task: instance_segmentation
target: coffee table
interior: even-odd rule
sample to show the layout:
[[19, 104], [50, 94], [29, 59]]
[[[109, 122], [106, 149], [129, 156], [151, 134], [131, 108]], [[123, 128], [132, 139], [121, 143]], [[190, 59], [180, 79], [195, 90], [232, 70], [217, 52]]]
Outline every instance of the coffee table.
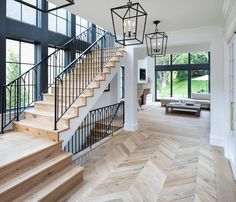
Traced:
[[194, 104], [196, 103], [190, 104], [180, 103], [176, 102], [172, 102], [168, 104], [166, 104], [165, 108], [166, 106], [166, 114], [173, 110], [180, 111], [188, 112], [191, 111], [196, 112], [196, 116], [200, 117], [201, 107], [201, 105], [199, 104]]

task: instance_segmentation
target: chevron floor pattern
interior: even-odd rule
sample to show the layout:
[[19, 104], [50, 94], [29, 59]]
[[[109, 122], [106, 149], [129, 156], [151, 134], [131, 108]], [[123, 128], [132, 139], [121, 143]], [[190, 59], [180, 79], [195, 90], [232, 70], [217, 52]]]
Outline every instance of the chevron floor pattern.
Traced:
[[[223, 157], [223, 153], [221, 149], [209, 146], [209, 119], [210, 113], [206, 111], [202, 111], [200, 119], [190, 114], [175, 114], [165, 115], [165, 110], [156, 103], [151, 106], [147, 107], [143, 110], [139, 111], [139, 130], [133, 133], [124, 131], [109, 140], [77, 160], [77, 164], [84, 166], [84, 181], [64, 197], [61, 201], [78, 202], [82, 201], [91, 202], [162, 202], [173, 201], [190, 202], [194, 201], [211, 202], [219, 201], [226, 202], [236, 202], [236, 185], [227, 161]], [[229, 186], [220, 186], [228, 183]]]

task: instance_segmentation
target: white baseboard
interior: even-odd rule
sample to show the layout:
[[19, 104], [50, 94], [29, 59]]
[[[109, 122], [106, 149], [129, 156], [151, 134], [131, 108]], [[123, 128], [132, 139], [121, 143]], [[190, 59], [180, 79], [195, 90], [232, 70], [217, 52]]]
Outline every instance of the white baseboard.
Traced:
[[212, 138], [210, 134], [210, 145], [214, 146], [223, 147], [224, 147], [224, 140], [221, 138], [213, 137]]
[[235, 166], [232, 160], [232, 156], [230, 154], [230, 159], [229, 159], [231, 167], [235, 181], [236, 181], [236, 164]]
[[135, 124], [125, 124], [124, 126], [124, 130], [129, 131], [136, 131], [138, 128], [138, 124], [137, 123]]

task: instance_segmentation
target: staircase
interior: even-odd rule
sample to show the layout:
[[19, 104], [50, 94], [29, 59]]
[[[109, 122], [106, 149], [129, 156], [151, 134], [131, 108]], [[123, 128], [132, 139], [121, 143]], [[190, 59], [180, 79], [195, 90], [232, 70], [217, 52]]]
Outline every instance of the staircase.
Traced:
[[72, 164], [72, 155], [73, 154], [61, 151], [61, 142], [54, 142], [49, 139], [38, 136], [28, 135], [18, 132], [11, 132], [3, 136], [0, 140], [1, 149], [0, 150], [1, 154], [0, 169], [0, 200], [5, 202], [10, 201], [55, 201], [61, 197], [72, 187], [82, 181], [83, 175], [83, 168], [76, 166]]
[[[46, 91], [40, 92], [43, 100], [32, 98], [32, 102], [22, 105], [22, 93], [26, 88], [22, 88], [22, 79], [20, 78], [8, 85], [15, 85], [16, 100], [10, 107], [17, 107], [9, 119], [10, 121], [6, 123], [6, 113], [2, 115], [2, 130], [14, 120], [13, 125], [13, 130], [6, 133], [2, 136], [4, 140], [0, 139], [0, 149], [4, 142], [11, 142], [11, 147], [7, 146], [0, 151], [0, 155], [22, 143], [32, 145], [33, 148], [18, 147], [20, 155], [15, 155], [14, 151], [8, 155], [5, 162], [0, 163], [0, 201], [54, 201], [58, 199], [75, 185], [82, 181], [83, 175], [83, 168], [73, 165], [72, 160], [72, 154], [61, 150], [69, 141], [90, 110], [93, 108], [96, 102], [102, 94], [106, 87], [111, 81], [118, 71], [121, 64], [121, 59], [124, 55], [124, 49], [120, 47], [113, 48], [114, 41], [112, 35], [106, 32], [92, 44], [84, 46], [81, 54], [66, 67], [58, 72], [50, 82]], [[20, 113], [24, 111], [24, 118], [20, 120]], [[11, 89], [6, 85], [4, 91], [7, 96], [6, 90]], [[13, 136], [18, 140], [12, 142]], [[41, 144], [42, 140], [48, 144]], [[32, 70], [37, 73], [36, 67]], [[37, 147], [40, 143], [43, 147]], [[5, 106], [7, 101], [6, 97]]]
[[[123, 56], [123, 48], [114, 49], [114, 54], [110, 60], [105, 65], [102, 71], [98, 72], [96, 76], [89, 82], [90, 71], [95, 73], [97, 69], [97, 63], [93, 63], [89, 64], [89, 68], [86, 68], [88, 62], [97, 52], [90, 53], [90, 57], [83, 58], [83, 63], [78, 65], [75, 69], [76, 75], [76, 79], [80, 82], [78, 85], [77, 81], [70, 80], [68, 75], [62, 80], [63, 84], [56, 87], [52, 86], [49, 90], [51, 92], [43, 94], [43, 100], [41, 101], [34, 102], [34, 107], [26, 110], [24, 114], [24, 119], [14, 123], [14, 130], [20, 132], [49, 138], [55, 141], [63, 141], [63, 146], [67, 143], [87, 114], [93, 107], [98, 99], [101, 95], [106, 87], [112, 79], [119, 69], [116, 63], [119, 62], [119, 58]], [[58, 122], [56, 130], [54, 126], [55, 120], [55, 89], [58, 89], [58, 104], [60, 113], [62, 114], [61, 110], [64, 109], [66, 104], [72, 103], [68, 109]], [[75, 91], [82, 91], [81, 95], [75, 99]], [[80, 88], [87, 83], [90, 83], [85, 89]]]

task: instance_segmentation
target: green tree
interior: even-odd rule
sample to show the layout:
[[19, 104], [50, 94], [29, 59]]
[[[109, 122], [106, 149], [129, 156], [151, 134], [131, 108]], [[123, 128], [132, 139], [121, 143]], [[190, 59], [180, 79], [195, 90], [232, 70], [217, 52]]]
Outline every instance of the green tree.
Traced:
[[12, 51], [10, 51], [9, 56], [9, 61], [12, 63], [9, 63], [7, 70], [7, 78], [6, 76], [7, 83], [9, 83], [17, 78], [20, 74], [20, 69], [18, 61], [18, 55], [16, 54]]
[[197, 52], [195, 53], [191, 53], [190, 56], [190, 63], [193, 64], [207, 64], [209, 59], [208, 56], [208, 52]]
[[183, 53], [177, 54], [179, 53], [175, 54], [172, 54], [172, 64], [176, 65], [183, 64], [188, 64], [188, 53]]
[[[17, 78], [20, 74], [20, 69], [18, 61], [18, 55], [16, 54], [11, 50], [9, 52], [9, 59], [10, 63], [8, 63], [6, 79], [7, 84], [11, 82]], [[11, 83], [6, 89], [6, 107], [7, 109], [16, 108], [17, 104], [16, 101], [16, 92], [17, 88], [16, 83]]]

